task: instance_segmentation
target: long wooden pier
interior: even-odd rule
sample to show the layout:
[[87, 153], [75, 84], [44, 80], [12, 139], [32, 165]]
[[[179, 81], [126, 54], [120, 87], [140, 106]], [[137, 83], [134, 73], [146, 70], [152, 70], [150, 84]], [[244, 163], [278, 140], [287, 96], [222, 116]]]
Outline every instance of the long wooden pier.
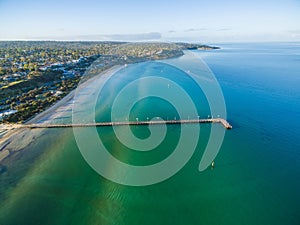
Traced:
[[44, 123], [38, 124], [15, 124], [7, 125], [11, 128], [27, 128], [31, 129], [46, 128], [60, 128], [87, 127], [110, 126], [139, 125], [149, 125], [170, 124], [182, 124], [203, 123], [219, 123], [223, 125], [225, 129], [232, 129], [232, 127], [225, 119], [221, 118], [213, 118], [209, 119], [198, 119], [192, 120], [194, 119], [188, 120], [162, 120], [140, 121], [136, 121], [114, 122], [105, 122], [91, 123], [69, 124], [42, 124]]

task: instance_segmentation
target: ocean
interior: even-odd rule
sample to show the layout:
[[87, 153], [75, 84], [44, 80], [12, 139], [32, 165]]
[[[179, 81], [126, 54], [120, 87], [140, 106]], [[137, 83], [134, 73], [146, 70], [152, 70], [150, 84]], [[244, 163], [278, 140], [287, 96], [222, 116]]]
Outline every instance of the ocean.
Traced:
[[[221, 50], [205, 51], [193, 51], [192, 54], [209, 68], [219, 86], [225, 101], [226, 113], [218, 109], [221, 115], [216, 115], [211, 112], [204, 92], [191, 77], [187, 76], [185, 72], [166, 63], [183, 63], [181, 58], [157, 62], [147, 62], [129, 65], [115, 73], [111, 78], [107, 77], [94, 83], [95, 91], [82, 89], [76, 102], [80, 105], [76, 122], [90, 122], [88, 118], [97, 122], [110, 121], [113, 107], [117, 107], [113, 119], [117, 121], [126, 120], [174, 119], [206, 118], [216, 116], [226, 117], [234, 129], [225, 131], [220, 124], [205, 124], [157, 126], [151, 130], [147, 126], [126, 128], [101, 127], [96, 129], [82, 128], [73, 132], [72, 128], [46, 130], [32, 143], [14, 156], [13, 160], [5, 161], [6, 171], [0, 174], [0, 224], [112, 224], [116, 225], [139, 224], [247, 224], [298, 225], [300, 221], [300, 89], [300, 43], [234, 43], [232, 44], [220, 44]], [[184, 132], [188, 133], [187, 147], [179, 149], [183, 156], [174, 161], [181, 164], [174, 173], [156, 182], [156, 178], [162, 176], [169, 167], [157, 171], [157, 174], [138, 175], [129, 173], [130, 168], [121, 169], [108, 161], [96, 161], [94, 165], [105, 164], [104, 177], [94, 170], [84, 158], [86, 151], [97, 149], [92, 137], [95, 130], [103, 145], [114, 158], [123, 163], [141, 167], [157, 164], [172, 154]], [[224, 134], [222, 145], [214, 161], [215, 166], [199, 172], [199, 165], [214, 128], [217, 133], [211, 138], [214, 143], [218, 142], [220, 134]], [[128, 92], [124, 92], [124, 87], [138, 79], [158, 75], [165, 79], [137, 83], [135, 88]], [[158, 133], [165, 137], [159, 145], [148, 146], [146, 141], [151, 135], [165, 129], [165, 133]], [[70, 113], [52, 122], [60, 123], [72, 121]], [[139, 152], [131, 146], [138, 142], [130, 134], [142, 140], [138, 146], [147, 150]], [[187, 93], [196, 108], [188, 107], [189, 102], [182, 90]], [[108, 80], [98, 96], [98, 90], [106, 78]], [[141, 99], [135, 104], [130, 103], [133, 96]], [[176, 105], [168, 103], [167, 98], [180, 102]], [[123, 99], [113, 105], [114, 101], [120, 97], [120, 93], [124, 94]], [[94, 114], [83, 107], [95, 107]], [[95, 103], [91, 106], [88, 100], [93, 96]], [[136, 185], [140, 182], [146, 182], [154, 179], [146, 185]], [[129, 141], [124, 145], [118, 138]], [[190, 148], [196, 139], [195, 149]], [[126, 186], [126, 182], [136, 184]], [[176, 84], [183, 89], [176, 89]], [[172, 94], [161, 97], [168, 92]]]

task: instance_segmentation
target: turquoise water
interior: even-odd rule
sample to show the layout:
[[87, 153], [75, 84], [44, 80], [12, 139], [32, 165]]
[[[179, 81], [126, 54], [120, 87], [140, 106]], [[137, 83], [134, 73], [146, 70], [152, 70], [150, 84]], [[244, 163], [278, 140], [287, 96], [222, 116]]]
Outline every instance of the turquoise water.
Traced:
[[[214, 73], [220, 84], [226, 101], [227, 117], [234, 129], [226, 132], [223, 144], [215, 161], [215, 167], [199, 173], [198, 166], [209, 137], [211, 125], [201, 125], [200, 141], [191, 159], [176, 175], [161, 183], [140, 187], [133, 187], [116, 184], [100, 176], [90, 168], [80, 153], [75, 141], [72, 129], [55, 129], [47, 131], [12, 162], [7, 162], [7, 172], [0, 174], [1, 189], [0, 224], [225, 224], [300, 224], [300, 143], [299, 139], [300, 129], [300, 53], [300, 43], [277, 43], [275, 44], [221, 44], [221, 50], [200, 52], [193, 52], [203, 59]], [[134, 64], [125, 71], [120, 71], [102, 93], [106, 100], [97, 102], [96, 113], [96, 120], [109, 120], [110, 104], [115, 95], [121, 90], [123, 84], [138, 76], [164, 69], [169, 71], [168, 75], [186, 89], [195, 101], [201, 101], [197, 108], [200, 115], [209, 114], [207, 103], [200, 91], [188, 77], [183, 76], [180, 71], [163, 67], [158, 63]], [[99, 135], [115, 157], [124, 162], [139, 165], [152, 164], [168, 156], [180, 133], [180, 126], [168, 126], [168, 132], [163, 144], [156, 149], [144, 154], [130, 150], [117, 141], [110, 127], [98, 128]], [[132, 121], [137, 117], [178, 117], [176, 110], [169, 104], [158, 98], [144, 100], [135, 105], [130, 114]], [[140, 138], [147, 138], [150, 134], [147, 128], [136, 127], [131, 131]], [[189, 116], [189, 108], [183, 116]]]

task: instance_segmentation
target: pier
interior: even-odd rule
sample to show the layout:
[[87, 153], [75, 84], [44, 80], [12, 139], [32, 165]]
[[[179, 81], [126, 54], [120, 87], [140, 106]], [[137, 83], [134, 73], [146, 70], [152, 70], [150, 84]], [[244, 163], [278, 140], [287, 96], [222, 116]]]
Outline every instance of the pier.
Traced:
[[198, 119], [192, 120], [194, 119], [184, 120], [162, 120], [140, 121], [136, 121], [114, 122], [103, 122], [91, 123], [69, 124], [42, 124], [44, 123], [38, 124], [6, 124], [7, 128], [15, 129], [20, 128], [36, 129], [41, 128], [68, 128], [91, 127], [112, 126], [119, 126], [130, 125], [134, 126], [139, 125], [151, 125], [172, 124], [179, 124], [210, 123], [219, 123], [223, 125], [225, 129], [232, 129], [232, 127], [225, 119], [219, 118], [211, 118], [209, 119]]

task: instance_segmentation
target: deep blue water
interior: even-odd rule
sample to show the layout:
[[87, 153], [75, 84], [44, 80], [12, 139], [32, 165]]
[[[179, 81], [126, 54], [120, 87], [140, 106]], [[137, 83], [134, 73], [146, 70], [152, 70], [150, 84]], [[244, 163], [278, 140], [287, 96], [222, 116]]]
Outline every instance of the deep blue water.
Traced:
[[[226, 99], [228, 115], [233, 118], [233, 122], [239, 123], [250, 122], [254, 125], [258, 125], [270, 135], [278, 139], [273, 139], [275, 145], [282, 141], [286, 144], [284, 148], [291, 148], [295, 150], [295, 158], [300, 153], [295, 149], [300, 149], [298, 138], [300, 130], [300, 43], [277, 43], [267, 44], [263, 43], [261, 44], [227, 44], [223, 46], [221, 50], [203, 53], [197, 52], [211, 69], [214, 73], [222, 87]], [[234, 117], [242, 117], [245, 119], [236, 121]], [[250, 125], [250, 129], [255, 127]]]
[[249, 181], [239, 181], [243, 183], [253, 183], [257, 188], [256, 196], [248, 193], [251, 198], [257, 199], [261, 198], [261, 201], [253, 202], [253, 210], [265, 217], [273, 218], [269, 224], [279, 223], [284, 224], [299, 224], [300, 220], [300, 195], [299, 191], [300, 187], [300, 113], [300, 43], [261, 43], [257, 44], [227, 44], [221, 45], [222, 49], [217, 51], [197, 52], [207, 64], [214, 73], [222, 87], [226, 101], [229, 119], [235, 127], [232, 139], [235, 150], [232, 159], [240, 158], [244, 163], [241, 167]]

